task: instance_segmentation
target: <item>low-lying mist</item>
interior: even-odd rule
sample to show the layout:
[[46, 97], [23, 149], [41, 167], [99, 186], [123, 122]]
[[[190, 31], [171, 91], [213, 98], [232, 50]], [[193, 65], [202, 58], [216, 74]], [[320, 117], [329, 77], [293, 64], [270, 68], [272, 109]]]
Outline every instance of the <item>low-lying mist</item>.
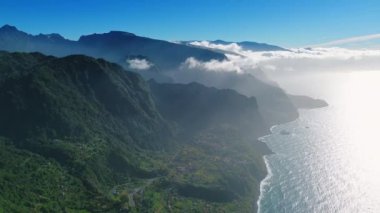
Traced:
[[[216, 44], [206, 41], [200, 42], [192, 42], [191, 45], [210, 49], [214, 49], [224, 52], [228, 59], [223, 61], [212, 60], [210, 61], [200, 61], [194, 58], [188, 58], [183, 64], [181, 68], [184, 71], [193, 71], [230, 72], [240, 74], [251, 74], [257, 78], [266, 82], [274, 84], [273, 80], [292, 93], [308, 95], [303, 84], [298, 91], [294, 85], [289, 89], [290, 82], [302, 84], [303, 79], [311, 79], [321, 74], [343, 73], [347, 73], [355, 71], [369, 71], [380, 70], [380, 50], [358, 49], [350, 49], [335, 47], [294, 48], [287, 51], [265, 51], [255, 52], [244, 49], [235, 43], [226, 45]], [[318, 83], [314, 80], [314, 84], [308, 86], [323, 86], [323, 82]]]

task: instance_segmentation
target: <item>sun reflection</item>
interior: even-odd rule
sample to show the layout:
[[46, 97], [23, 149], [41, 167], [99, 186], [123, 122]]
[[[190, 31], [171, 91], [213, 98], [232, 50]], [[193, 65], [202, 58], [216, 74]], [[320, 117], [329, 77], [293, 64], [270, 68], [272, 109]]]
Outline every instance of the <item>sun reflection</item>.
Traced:
[[[328, 88], [328, 92], [333, 93], [331, 101], [332, 107], [335, 107], [337, 112], [330, 118], [331, 122], [330, 127], [339, 137], [334, 138], [332, 143], [341, 144], [338, 148], [339, 152], [339, 169], [341, 173], [342, 180], [339, 187], [348, 187], [358, 203], [363, 204], [362, 206], [375, 206], [380, 207], [379, 199], [373, 199], [380, 196], [380, 136], [380, 129], [379, 125], [380, 117], [380, 71], [362, 71], [360, 72], [351, 72], [343, 75], [341, 74], [335, 76], [334, 83]], [[369, 208], [368, 212], [373, 212]]]
[[[327, 100], [330, 106], [323, 109], [302, 111], [299, 121], [278, 127], [279, 131], [283, 128], [290, 130], [294, 133], [292, 138], [288, 139], [280, 134], [268, 138], [269, 143], [277, 154], [268, 158], [270, 163], [273, 174], [269, 181], [270, 185], [265, 188], [269, 191], [263, 194], [263, 205], [270, 206], [267, 212], [276, 212], [285, 207], [291, 212], [380, 212], [380, 129], [379, 125], [380, 119], [380, 71], [356, 71], [358, 72], [320, 74], [300, 77], [292, 81], [281, 81], [282, 85], [291, 93], [298, 94], [305, 94]], [[300, 203], [295, 207], [281, 203], [271, 206], [280, 199], [290, 203], [296, 200]], [[279, 192], [284, 193], [283, 197], [278, 197]], [[307, 194], [308, 199], [304, 199]]]
[[345, 100], [342, 102], [345, 103], [345, 108], [346, 118], [345, 123], [347, 131], [348, 146], [350, 156], [347, 156], [350, 161], [352, 168], [365, 175], [366, 176], [361, 176], [363, 181], [376, 188], [368, 189], [366, 190], [375, 190], [380, 191], [380, 154], [380, 129], [379, 125], [380, 117], [380, 72], [356, 72], [349, 74], [347, 82], [349, 89], [345, 95]]

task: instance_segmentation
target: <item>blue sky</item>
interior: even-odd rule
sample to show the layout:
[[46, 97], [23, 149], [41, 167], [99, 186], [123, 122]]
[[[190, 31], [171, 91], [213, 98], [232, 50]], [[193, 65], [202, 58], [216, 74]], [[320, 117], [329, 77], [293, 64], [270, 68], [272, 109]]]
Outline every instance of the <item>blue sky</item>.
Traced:
[[43, 0], [0, 0], [0, 25], [7, 24], [16, 25], [19, 29], [33, 34], [57, 32], [70, 39], [78, 39], [79, 35], [112, 30], [119, 30], [132, 32], [144, 36], [168, 40], [207, 40], [220, 39], [238, 41], [247, 40], [271, 43], [289, 47], [296, 47], [323, 43], [346, 38], [380, 33], [380, 1], [376, 0], [165, 0]]

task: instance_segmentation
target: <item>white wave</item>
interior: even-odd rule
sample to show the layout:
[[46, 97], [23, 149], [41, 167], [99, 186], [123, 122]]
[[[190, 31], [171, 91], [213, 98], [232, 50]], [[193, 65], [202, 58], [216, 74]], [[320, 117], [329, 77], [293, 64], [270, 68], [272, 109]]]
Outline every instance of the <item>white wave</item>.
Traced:
[[264, 196], [263, 195], [265, 187], [269, 185], [270, 183], [270, 179], [272, 178], [273, 174], [271, 169], [268, 163], [268, 161], [267, 156], [263, 156], [264, 160], [267, 170], [268, 174], [267, 175], [260, 183], [260, 194], [258, 199], [257, 202], [258, 211], [256, 212], [260, 213], [261, 211], [261, 200], [262, 200]]

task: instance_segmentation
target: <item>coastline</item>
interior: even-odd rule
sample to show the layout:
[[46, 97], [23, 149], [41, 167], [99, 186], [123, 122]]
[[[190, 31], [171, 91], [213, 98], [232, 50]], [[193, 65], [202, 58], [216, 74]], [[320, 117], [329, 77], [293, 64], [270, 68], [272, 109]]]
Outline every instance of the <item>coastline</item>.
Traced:
[[[267, 173], [265, 177], [260, 182], [259, 191], [260, 189], [258, 198], [256, 202], [256, 212], [259, 213], [261, 212], [261, 207], [260, 203], [263, 198], [263, 190], [265, 186], [269, 184], [269, 181], [273, 174], [268, 162], [268, 158], [266, 158], [270, 155], [275, 154], [277, 153], [273, 152], [267, 144], [266, 138], [271, 136], [273, 133], [273, 129], [281, 125], [293, 122], [299, 119], [300, 118], [300, 114], [298, 114], [298, 116], [290, 121], [277, 124], [271, 126], [269, 130], [269, 134], [257, 138], [257, 140], [266, 145], [270, 151], [270, 153], [268, 154], [263, 154], [263, 158], [266, 168]], [[317, 101], [322, 101], [327, 104], [322, 106], [318, 106], [306, 108], [297, 108], [299, 109], [303, 109], [307, 110], [314, 109], [324, 108], [329, 106], [328, 103], [323, 100], [319, 100]]]
[[[256, 208], [257, 206], [256, 212], [259, 213], [261, 209], [261, 205], [260, 204], [263, 197], [263, 190], [265, 185], [269, 184], [269, 180], [273, 174], [272, 173], [270, 166], [269, 167], [267, 156], [274, 154], [275, 154], [271, 149], [271, 154], [267, 154], [263, 155], [263, 159], [265, 164], [267, 173], [265, 177], [265, 178], [260, 181], [259, 192], [259, 196], [256, 202]], [[276, 125], [272, 125], [274, 126], [270, 127], [270, 133], [261, 137], [260, 136], [257, 140], [264, 144], [270, 149], [266, 143], [266, 141], [265, 139], [273, 134], [273, 131], [271, 131], [279, 125], [281, 125], [282, 124], [278, 124]], [[295, 120], [299, 119], [298, 118], [294, 119]], [[290, 122], [292, 122], [291, 120]], [[286, 121], [285, 123], [287, 123]]]
[[267, 156], [265, 156], [263, 157], [267, 170], [267, 174], [265, 178], [260, 182], [260, 185], [259, 190], [260, 188], [259, 196], [256, 203], [257, 207], [256, 213], [257, 212], [261, 212], [261, 203], [260, 205], [262, 198], [263, 200], [263, 190], [265, 186], [269, 184], [269, 181], [273, 174], [270, 167], [269, 166], [267, 161]]

